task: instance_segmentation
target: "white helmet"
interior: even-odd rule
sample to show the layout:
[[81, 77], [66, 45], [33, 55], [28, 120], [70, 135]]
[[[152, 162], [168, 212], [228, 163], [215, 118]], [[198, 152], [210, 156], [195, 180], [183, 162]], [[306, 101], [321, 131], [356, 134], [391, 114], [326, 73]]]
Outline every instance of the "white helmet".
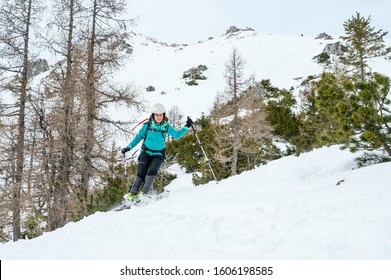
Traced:
[[162, 114], [166, 112], [166, 111], [165, 107], [161, 104], [159, 103], [157, 103], [153, 105], [151, 111], [152, 114]]

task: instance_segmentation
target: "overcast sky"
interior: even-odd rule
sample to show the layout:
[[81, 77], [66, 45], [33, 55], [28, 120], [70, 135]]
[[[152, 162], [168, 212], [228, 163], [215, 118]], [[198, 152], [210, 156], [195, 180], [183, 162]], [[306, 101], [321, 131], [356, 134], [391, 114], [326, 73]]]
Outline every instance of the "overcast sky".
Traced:
[[[266, 0], [153, 0], [127, 0], [131, 17], [139, 16], [138, 25], [133, 28], [136, 32], [151, 36], [161, 41], [169, 43], [192, 43], [205, 40], [209, 37], [216, 37], [222, 35], [232, 25], [242, 28], [251, 27], [258, 32], [262, 32], [311, 36], [315, 36], [322, 32], [332, 35], [340, 35], [344, 34], [343, 23], [354, 15], [356, 11], [366, 17], [371, 16], [371, 25], [377, 29], [391, 32], [391, 0], [385, 0]], [[391, 38], [389, 33], [387, 38]]]

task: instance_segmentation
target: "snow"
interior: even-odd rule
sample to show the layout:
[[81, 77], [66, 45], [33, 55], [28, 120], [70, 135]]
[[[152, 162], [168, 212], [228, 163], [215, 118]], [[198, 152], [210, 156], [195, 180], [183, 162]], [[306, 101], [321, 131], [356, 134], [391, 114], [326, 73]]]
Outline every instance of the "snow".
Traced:
[[174, 167], [179, 176], [166, 188], [172, 192], [168, 198], [153, 202], [147, 206], [120, 212], [97, 213], [75, 223], [69, 223], [62, 228], [31, 240], [21, 240], [0, 245], [0, 259], [5, 260], [146, 260], [230, 260], [239, 259], [254, 260], [259, 259], [278, 260], [387, 260], [391, 258], [391, 187], [391, 163], [385, 163], [354, 170], [354, 159], [357, 155], [335, 146], [318, 149], [300, 156], [288, 156], [219, 182], [195, 187], [191, 182], [191, 176]]
[[[193, 44], [185, 45], [178, 44], [174, 46], [163, 43], [141, 34], [130, 33], [129, 43], [134, 49], [130, 59], [124, 62], [124, 67], [112, 74], [112, 81], [119, 83], [131, 83], [139, 89], [145, 100], [147, 111], [142, 113], [136, 112], [132, 109], [119, 106], [112, 107], [111, 119], [126, 121], [134, 119], [139, 121], [149, 116], [148, 108], [155, 103], [161, 103], [169, 110], [176, 105], [185, 116], [190, 116], [195, 120], [205, 114], [209, 114], [216, 96], [224, 91], [227, 83], [224, 76], [225, 66], [235, 47], [246, 62], [243, 69], [244, 79], [254, 77], [255, 81], [270, 79], [272, 86], [288, 89], [292, 88], [299, 104], [300, 85], [304, 79], [311, 75], [321, 74], [323, 68], [312, 59], [321, 53], [327, 44], [340, 41], [339, 36], [331, 34], [334, 39], [330, 40], [315, 39], [314, 37], [285, 35], [253, 31], [241, 31]], [[209, 68], [203, 73], [208, 79], [198, 81], [199, 86], [188, 86], [182, 77], [183, 72], [203, 64]], [[390, 62], [383, 59], [373, 59], [370, 63], [374, 71], [391, 76]], [[153, 92], [146, 92], [145, 87], [154, 86], [157, 90]], [[116, 140], [122, 145], [127, 145], [131, 138], [121, 142], [117, 136]], [[391, 41], [387, 40], [385, 45], [390, 46]]]
[[[178, 165], [171, 168], [179, 176], [166, 188], [172, 192], [169, 197], [144, 207], [121, 212], [97, 213], [31, 240], [21, 240], [0, 245], [0, 259], [9, 261], [2, 266], [2, 279], [26, 279], [38, 274], [40, 279], [63, 279], [76, 278], [113, 279], [118, 267], [113, 268], [108, 260], [114, 260], [116, 265], [125, 260], [133, 260], [127, 265], [140, 266], [140, 260], [149, 265], [175, 265], [184, 260], [195, 260], [184, 264], [201, 264], [195, 261], [216, 260], [212, 264], [224, 266], [269, 264], [255, 260], [343, 260], [343, 262], [332, 262], [303, 264], [294, 261], [288, 269], [275, 272], [280, 279], [335, 279], [335, 269], [342, 267], [349, 273], [337, 279], [359, 279], [352, 276], [352, 272], [367, 279], [388, 279], [383, 275], [391, 275], [389, 261], [385, 264], [377, 260], [391, 260], [391, 162], [357, 169], [353, 158], [359, 156], [334, 146], [316, 150], [297, 157], [291, 156], [280, 159], [220, 182], [195, 187], [191, 181], [191, 174], [186, 174]], [[217, 94], [225, 89], [224, 66], [235, 46], [246, 62], [244, 66], [245, 79], [253, 75], [255, 80], [270, 79], [273, 86], [288, 89], [292, 87], [297, 97], [300, 84], [308, 75], [320, 74], [323, 69], [311, 59], [322, 51], [326, 44], [338, 41], [338, 36], [331, 34], [335, 39], [330, 41], [320, 40], [306, 36], [291, 36], [253, 31], [242, 31], [194, 44], [170, 46], [142, 35], [132, 33], [128, 42], [133, 48], [133, 53], [122, 69], [112, 74], [113, 83], [132, 83], [140, 89], [147, 111], [141, 113], [118, 105], [111, 107], [111, 117], [117, 120], [131, 121], [138, 120], [134, 124], [149, 116], [148, 107], [157, 102], [163, 103], [168, 110], [175, 106], [187, 116], [197, 119], [204, 113], [208, 114]], [[202, 64], [209, 68], [204, 73], [208, 80], [199, 81], [199, 86], [187, 86], [182, 78], [183, 72]], [[370, 62], [374, 71], [391, 76], [390, 61], [376, 59]], [[127, 145], [133, 136], [114, 135], [117, 146]], [[53, 64], [56, 58], [42, 50], [41, 56]], [[304, 277], [310, 266], [316, 273], [310, 277]], [[2, 95], [3, 102], [11, 102], [14, 97]], [[150, 85], [156, 88], [156, 92], [146, 92], [145, 88]], [[4, 269], [8, 269], [9, 278], [3, 275]], [[367, 260], [352, 263], [346, 260]], [[64, 260], [77, 260], [77, 262], [64, 262]], [[37, 259], [44, 262], [29, 262]], [[391, 46], [389, 39], [385, 45]]]
[[[312, 37], [306, 37], [261, 33], [253, 31], [241, 31], [236, 33], [223, 36], [188, 46], [179, 45], [175, 47], [163, 45], [158, 42], [154, 43], [149, 39], [139, 34], [131, 34], [130, 42], [135, 48], [130, 61], [126, 62], [121, 71], [113, 74], [113, 81], [133, 83], [138, 86], [145, 94], [145, 98], [152, 104], [158, 102], [165, 104], [167, 110], [176, 104], [182, 112], [195, 118], [199, 118], [203, 112], [208, 114], [218, 92], [223, 92], [226, 85], [224, 76], [226, 64], [235, 46], [246, 62], [244, 66], [244, 79], [248, 79], [253, 74], [257, 81], [264, 79], [270, 79], [273, 85], [283, 88], [297, 87], [300, 83], [300, 78], [306, 77], [315, 73], [320, 73], [323, 69], [311, 59], [322, 52], [325, 44], [324, 40], [316, 40]], [[209, 69], [203, 72], [207, 79], [198, 81], [199, 86], [187, 86], [181, 74], [189, 69], [200, 65], [206, 65]], [[115, 116], [119, 119], [130, 116], [119, 111]], [[146, 92], [145, 88], [151, 85], [156, 88], [156, 92]], [[166, 94], [162, 95], [163, 90]], [[329, 43], [334, 41], [325, 41]]]

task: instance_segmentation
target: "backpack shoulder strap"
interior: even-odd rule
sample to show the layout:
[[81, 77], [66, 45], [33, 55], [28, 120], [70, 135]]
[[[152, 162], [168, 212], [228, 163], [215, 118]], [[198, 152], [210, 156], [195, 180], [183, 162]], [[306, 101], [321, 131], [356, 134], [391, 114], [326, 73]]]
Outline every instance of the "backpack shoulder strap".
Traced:
[[144, 144], [144, 143], [148, 134], [148, 133], [150, 129], [151, 123], [151, 119], [149, 119], [147, 123], [147, 126], [145, 134], [143, 140], [143, 146]]

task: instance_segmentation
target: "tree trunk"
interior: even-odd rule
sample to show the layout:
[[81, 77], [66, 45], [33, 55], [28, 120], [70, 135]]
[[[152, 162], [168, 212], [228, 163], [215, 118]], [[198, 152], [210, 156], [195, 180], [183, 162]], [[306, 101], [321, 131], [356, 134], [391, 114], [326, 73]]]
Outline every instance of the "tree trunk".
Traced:
[[238, 73], [239, 69], [236, 67], [238, 66], [237, 53], [235, 49], [234, 48], [233, 55], [232, 63], [233, 71], [232, 70], [233, 78], [232, 84], [233, 96], [233, 106], [234, 110], [233, 125], [233, 147], [231, 169], [231, 176], [237, 174], [238, 150], [239, 152], [239, 120], [238, 115], [239, 111], [238, 96], [239, 92], [238, 83], [237, 78], [238, 80]]
[[91, 34], [88, 51], [86, 91], [87, 109], [86, 134], [85, 144], [84, 151], [84, 167], [82, 173], [82, 182], [80, 198], [82, 203], [82, 210], [81, 216], [87, 215], [88, 192], [90, 180], [92, 176], [92, 151], [93, 149], [95, 136], [94, 135], [94, 121], [96, 114], [96, 100], [94, 66], [95, 61], [94, 58], [95, 43], [96, 29], [97, 7], [97, 1], [95, 0], [94, 5], [92, 19], [92, 27]]
[[28, 2], [26, 22], [26, 29], [24, 35], [23, 61], [21, 80], [19, 112], [17, 152], [16, 182], [15, 182], [13, 194], [13, 240], [15, 241], [19, 240], [21, 236], [20, 221], [21, 196], [21, 192], [23, 185], [24, 161], [24, 153], [25, 131], [25, 116], [27, 96], [28, 67], [29, 34], [32, 0], [29, 0]]
[[54, 212], [55, 226], [62, 227], [67, 222], [68, 203], [68, 199], [70, 184], [70, 171], [73, 164], [73, 152], [74, 140], [72, 126], [72, 119], [74, 103], [74, 87], [73, 68], [72, 64], [73, 58], [73, 43], [72, 45], [74, 22], [74, 1], [70, 0], [69, 5], [69, 16], [66, 59], [66, 74], [64, 82], [62, 86], [62, 100], [64, 108], [63, 127], [61, 142], [62, 147], [60, 164], [59, 169], [59, 181], [56, 187], [55, 196]]
[[383, 146], [385, 150], [388, 154], [391, 158], [391, 147], [386, 143], [384, 143]]

